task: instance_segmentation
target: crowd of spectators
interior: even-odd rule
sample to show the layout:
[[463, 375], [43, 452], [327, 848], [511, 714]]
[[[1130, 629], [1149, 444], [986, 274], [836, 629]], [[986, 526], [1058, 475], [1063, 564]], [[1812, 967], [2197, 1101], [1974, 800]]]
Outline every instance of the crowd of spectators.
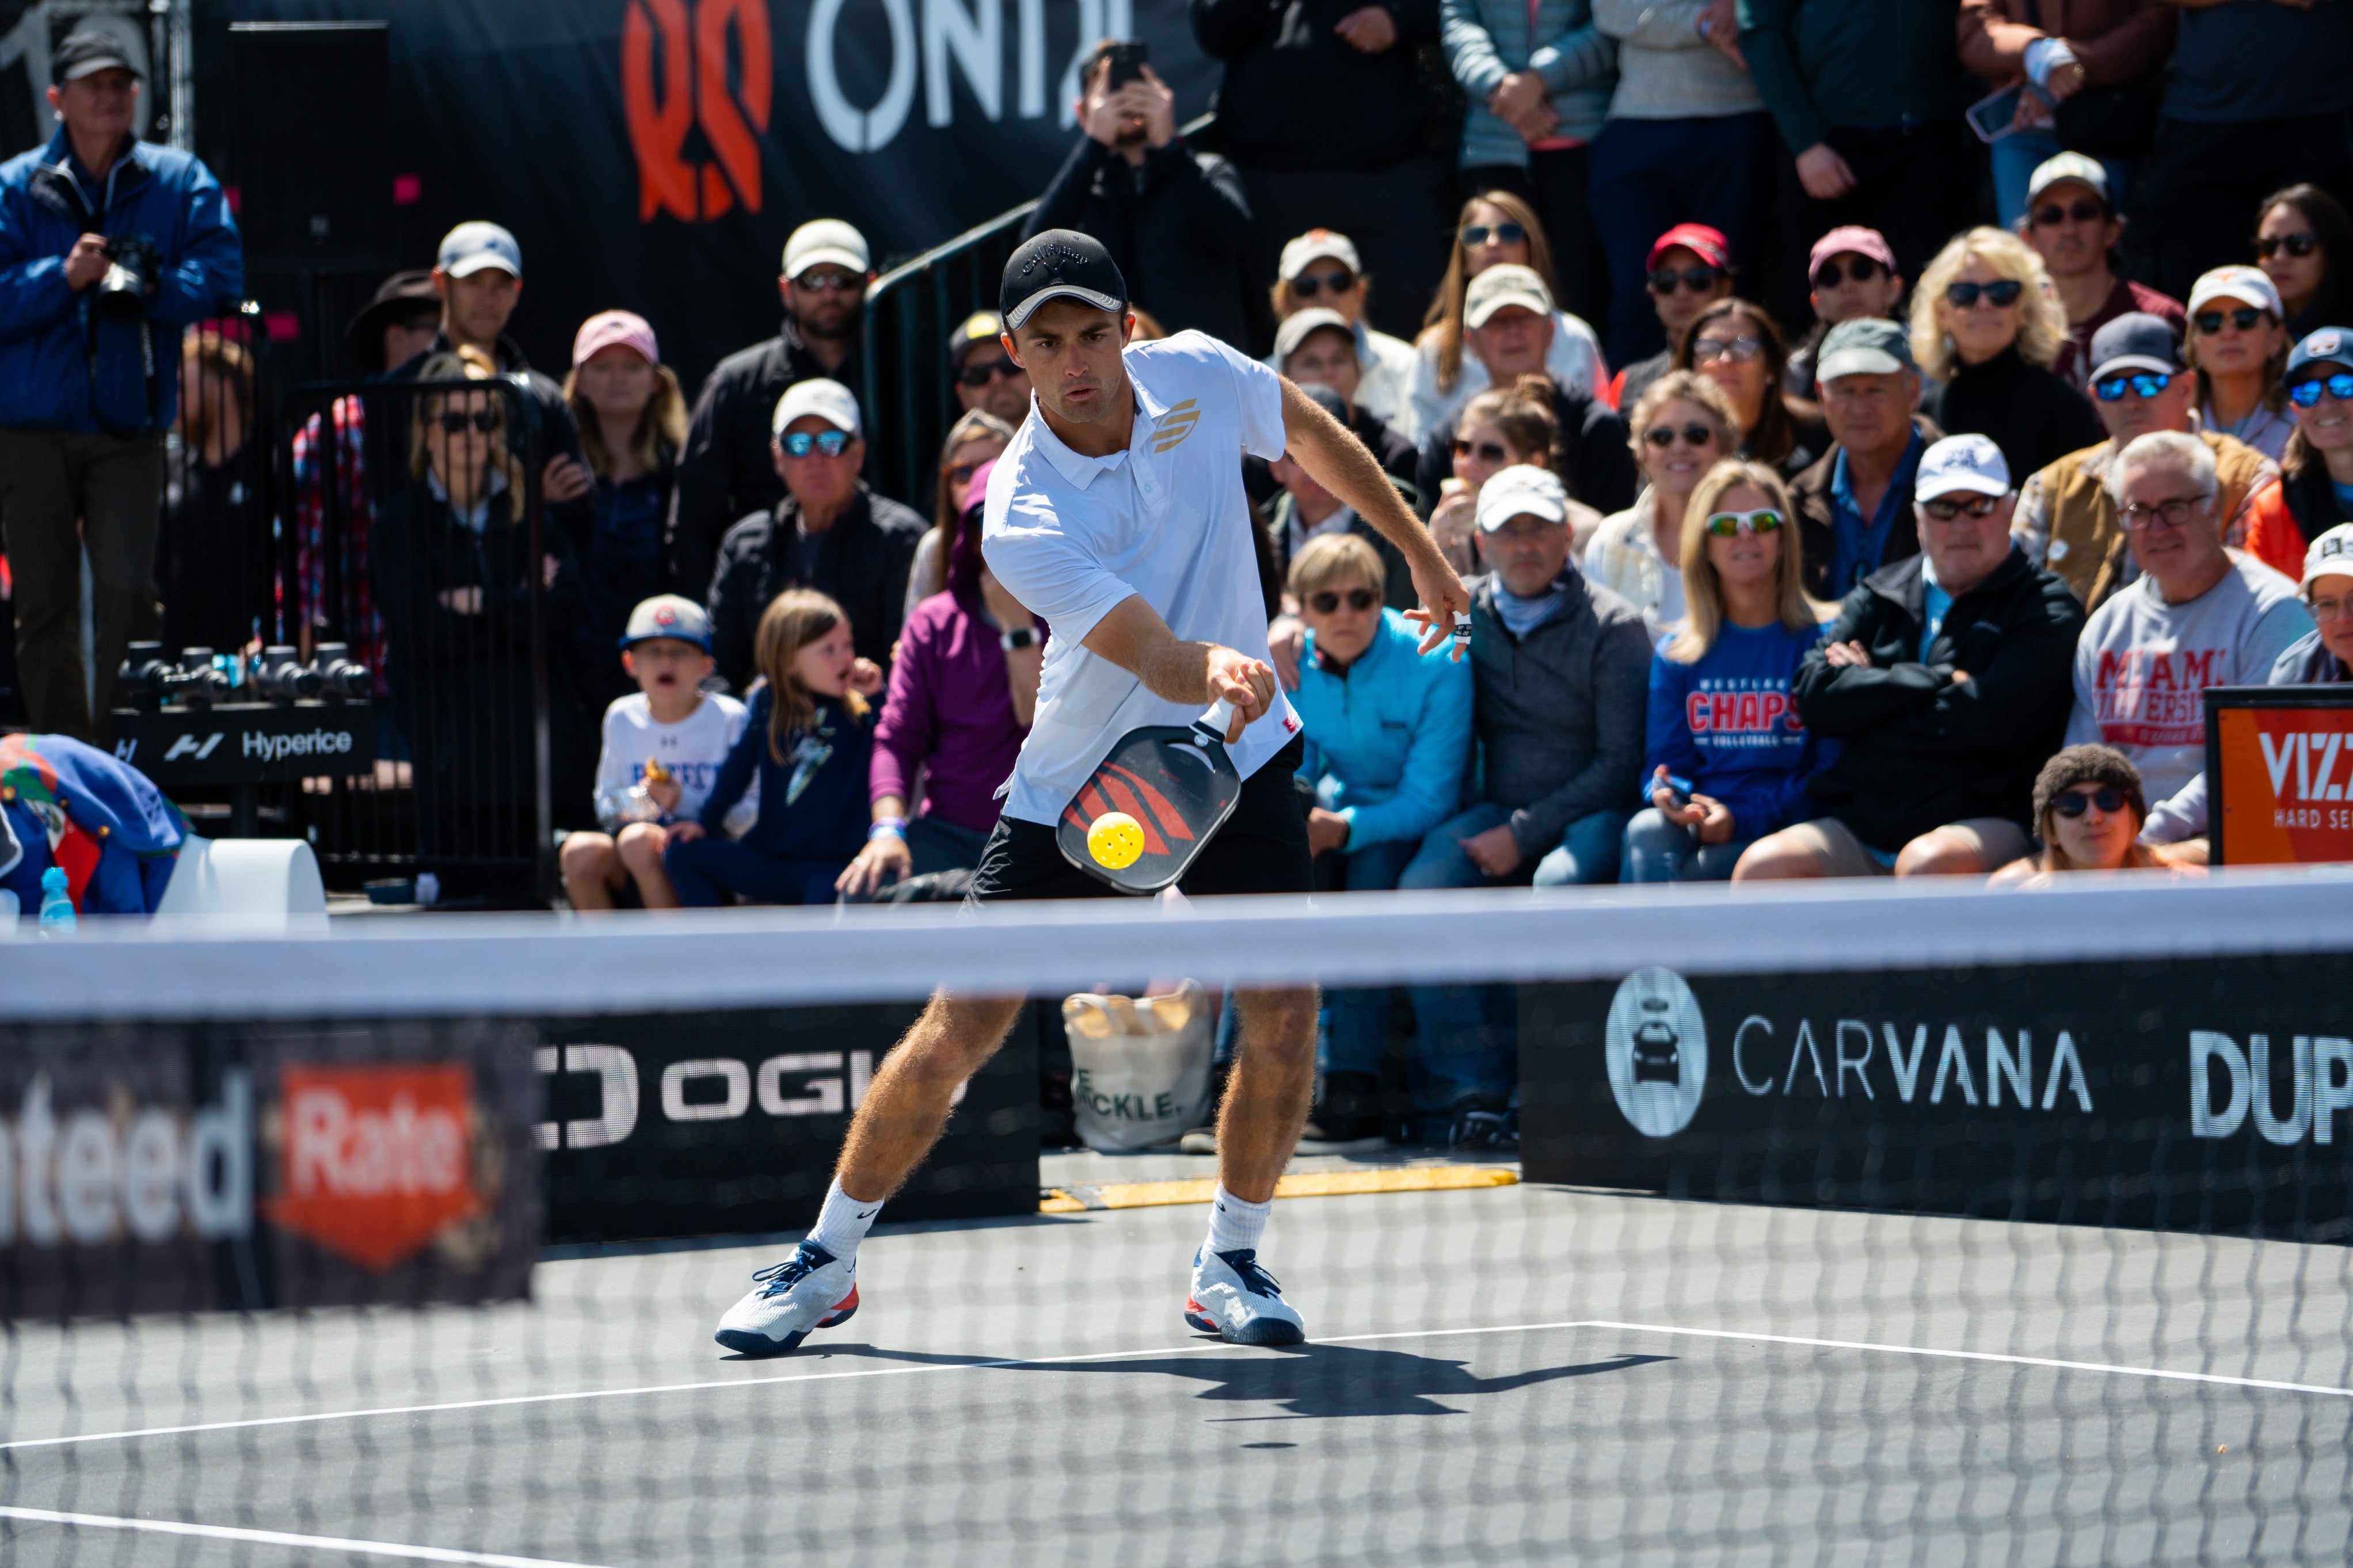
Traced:
[[[1076, 140], [1029, 223], [1098, 235], [1133, 286], [1140, 333], [1205, 331], [1263, 355], [1361, 438], [1474, 589], [1470, 659], [1418, 658], [1397, 550], [1293, 463], [1244, 458], [1275, 659], [1307, 729], [1301, 795], [1324, 886], [1348, 889], [1947, 873], [2028, 886], [2086, 867], [2197, 873], [2207, 827], [2200, 690], [2212, 685], [2344, 680], [2353, 626], [2353, 6], [2258, 0], [1190, 0], [1196, 37], [1223, 68], [1214, 147], [1187, 142], [1169, 88], [1136, 49], [1103, 45], [1079, 64]], [[352, 353], [384, 381], [484, 382], [375, 415], [351, 398], [296, 433], [297, 602], [380, 665], [400, 755], [418, 772], [498, 772], [524, 731], [468, 724], [429, 693], [459, 678], [501, 712], [529, 704], [529, 658], [499, 607], [540, 588], [554, 611], [565, 876], [575, 907], [954, 896], [998, 812], [995, 793], [1035, 710], [1049, 626], [991, 577], [976, 541], [986, 479], [1031, 402], [993, 314], [955, 321], [938, 349], [957, 410], [927, 493], [893, 500], [870, 483], [860, 333], [875, 258], [850, 223], [817, 217], [784, 244], [777, 334], [722, 360], [691, 402], [640, 316], [611, 310], [581, 323], [561, 383], [531, 368], [506, 329], [523, 295], [521, 247], [493, 222], [452, 229], [429, 272], [395, 275], [349, 328]], [[60, 49], [56, 141], [0, 170], [0, 455], [20, 655], [37, 727], [90, 732], [63, 540], [78, 526], [93, 545], [100, 700], [152, 574], [192, 637], [218, 473], [246, 439], [250, 374], [234, 342], [183, 325], [236, 275], [235, 229], [201, 164], [125, 139], [126, 65]], [[1418, 1103], [1499, 1115], [1511, 1092], [1511, 1025], [1491, 992], [1416, 991]], [[158, 376], [121, 412], [122, 345], [85, 326], [117, 203], [170, 204], [179, 242], [145, 308]], [[1391, 998], [1371, 991], [1330, 998], [1322, 1129], [1356, 1127]], [[528, 486], [547, 504], [541, 558], [522, 550], [516, 510]], [[518, 465], [515, 414], [536, 425], [539, 472]], [[1421, 67], [1438, 58], [1462, 95], [1459, 118]], [[338, 495], [337, 561], [319, 517]]]

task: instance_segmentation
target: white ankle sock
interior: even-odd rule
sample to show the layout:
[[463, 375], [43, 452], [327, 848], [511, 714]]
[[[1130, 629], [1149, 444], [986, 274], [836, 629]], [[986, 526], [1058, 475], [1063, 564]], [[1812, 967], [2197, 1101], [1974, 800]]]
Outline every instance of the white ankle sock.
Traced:
[[1218, 1255], [1240, 1249], [1256, 1249], [1271, 1209], [1271, 1202], [1250, 1203], [1234, 1196], [1220, 1184], [1215, 1191], [1206, 1250]]
[[857, 1250], [884, 1205], [881, 1200], [862, 1204], [846, 1194], [838, 1178], [831, 1182], [816, 1226], [808, 1232], [807, 1239], [824, 1248], [837, 1259], [846, 1262], [853, 1260]]

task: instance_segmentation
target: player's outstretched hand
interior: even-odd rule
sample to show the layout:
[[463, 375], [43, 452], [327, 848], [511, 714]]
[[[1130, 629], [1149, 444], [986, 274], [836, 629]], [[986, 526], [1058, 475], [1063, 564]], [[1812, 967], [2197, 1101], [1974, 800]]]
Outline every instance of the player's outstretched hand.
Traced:
[[1229, 702], [1236, 711], [1224, 740], [1229, 744], [1239, 740], [1246, 725], [1266, 713], [1277, 690], [1275, 671], [1266, 663], [1227, 647], [1214, 647], [1209, 651], [1207, 674], [1209, 700]]
[[1433, 546], [1411, 565], [1412, 578], [1421, 606], [1403, 612], [1405, 618], [1420, 626], [1424, 634], [1418, 651], [1426, 655], [1450, 637], [1456, 638], [1451, 657], [1458, 663], [1467, 651], [1467, 637], [1457, 637], [1458, 616], [1467, 616], [1471, 609], [1470, 595], [1456, 573]]

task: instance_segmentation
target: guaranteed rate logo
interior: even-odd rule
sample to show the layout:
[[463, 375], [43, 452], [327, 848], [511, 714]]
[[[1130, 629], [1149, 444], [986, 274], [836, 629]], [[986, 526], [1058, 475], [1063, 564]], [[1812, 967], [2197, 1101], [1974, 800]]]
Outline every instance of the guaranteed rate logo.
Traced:
[[463, 1064], [287, 1066], [281, 1075], [283, 1161], [280, 1194], [263, 1204], [270, 1222], [371, 1270], [382, 1272], [408, 1258], [449, 1227], [482, 1214], [488, 1206], [475, 1187], [470, 1069]]

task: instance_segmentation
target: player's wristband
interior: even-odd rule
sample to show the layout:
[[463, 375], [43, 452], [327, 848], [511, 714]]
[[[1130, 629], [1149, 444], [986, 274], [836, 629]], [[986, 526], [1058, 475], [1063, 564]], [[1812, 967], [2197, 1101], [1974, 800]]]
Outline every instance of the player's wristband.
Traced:
[[907, 822], [904, 817], [886, 817], [874, 820], [869, 830], [869, 842], [885, 836], [905, 841]]
[[1468, 612], [1454, 612], [1452, 637], [1457, 645], [1467, 647], [1472, 640], [1472, 618]]

